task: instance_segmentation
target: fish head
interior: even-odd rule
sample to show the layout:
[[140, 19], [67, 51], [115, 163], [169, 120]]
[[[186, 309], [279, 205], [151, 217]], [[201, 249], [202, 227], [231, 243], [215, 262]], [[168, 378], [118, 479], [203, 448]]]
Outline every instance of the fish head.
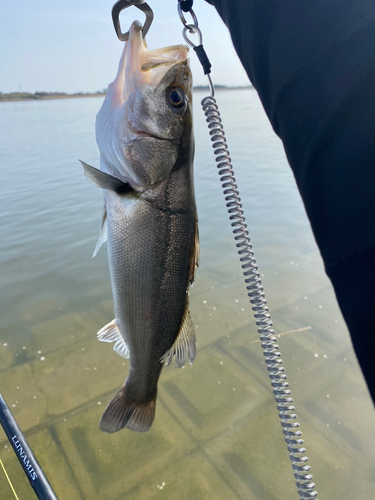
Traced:
[[136, 190], [142, 191], [166, 178], [182, 154], [192, 158], [193, 153], [192, 118], [192, 77], [189, 65], [187, 45], [179, 45], [153, 50], [147, 48], [142, 36], [142, 25], [136, 20], [130, 28], [128, 40], [125, 45], [116, 78], [109, 86], [105, 100], [96, 120], [96, 136], [102, 159], [102, 169], [128, 183]]

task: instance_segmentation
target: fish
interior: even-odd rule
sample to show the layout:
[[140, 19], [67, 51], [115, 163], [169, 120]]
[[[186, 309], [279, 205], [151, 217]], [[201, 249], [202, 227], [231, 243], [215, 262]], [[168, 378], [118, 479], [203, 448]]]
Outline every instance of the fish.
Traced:
[[189, 287], [194, 282], [199, 256], [198, 224], [193, 179], [194, 144], [192, 110], [192, 80], [187, 46], [179, 45], [149, 50], [142, 36], [142, 24], [136, 20], [132, 25], [121, 58], [116, 78], [110, 86], [96, 120], [96, 138], [100, 154], [100, 170], [81, 161], [87, 179], [94, 185], [103, 189], [104, 208], [100, 235], [94, 253], [94, 257], [102, 244], [107, 241], [108, 259], [114, 303], [115, 319], [101, 329], [97, 334], [98, 339], [105, 342], [114, 342], [114, 351], [129, 360], [129, 373], [123, 385], [106, 407], [98, 425], [102, 431], [112, 433], [124, 428], [140, 432], [148, 432], [154, 420], [158, 381], [164, 365], [169, 365], [174, 357], [176, 367], [184, 367], [186, 360], [193, 364], [196, 354], [196, 339], [189, 307]]

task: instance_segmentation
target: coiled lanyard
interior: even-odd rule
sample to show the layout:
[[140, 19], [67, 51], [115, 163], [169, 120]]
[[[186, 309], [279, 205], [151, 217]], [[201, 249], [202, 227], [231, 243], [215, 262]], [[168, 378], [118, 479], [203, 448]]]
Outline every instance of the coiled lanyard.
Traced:
[[[214, 87], [210, 76], [211, 65], [202, 44], [203, 39], [196, 15], [192, 9], [193, 0], [178, 0], [178, 14], [184, 26], [182, 34], [185, 41], [196, 53], [209, 82], [210, 95], [202, 99], [201, 104], [208, 126], [218, 170], [236, 246], [239, 255], [245, 281], [247, 294], [250, 300], [259, 334], [265, 360], [278, 410], [284, 436], [292, 465], [293, 472], [300, 500], [314, 499], [318, 500], [313, 479], [303, 443], [302, 435], [295, 411], [291, 394], [273, 325], [251, 243], [238, 188], [236, 182], [219, 110], [214, 94]], [[113, 8], [112, 15], [115, 29], [120, 40], [127, 40], [128, 33], [123, 34], [120, 29], [119, 15], [122, 10], [132, 5], [136, 6], [146, 14], [146, 20], [143, 30], [144, 37], [152, 22], [153, 16], [151, 8], [142, 0], [119, 0]], [[194, 45], [187, 34], [198, 35], [199, 43]], [[184, 13], [189, 13], [192, 18], [192, 23], [187, 22]]]
[[[238, 188], [236, 182], [230, 156], [218, 107], [214, 94], [214, 87], [210, 76], [211, 66], [202, 44], [202, 34], [198, 26], [198, 20], [192, 8], [193, 0], [178, 0], [178, 12], [183, 25], [183, 38], [195, 51], [208, 78], [211, 95], [202, 99], [201, 105], [206, 118], [219, 174], [237, 249], [239, 255], [245, 281], [247, 293], [251, 303], [269, 375], [290, 458], [300, 500], [315, 498], [317, 500], [317, 494], [308, 462], [308, 457], [304, 455], [306, 450], [303, 446], [302, 433], [299, 429], [300, 425], [296, 420], [295, 408], [291, 394], [273, 325], [251, 243]], [[199, 37], [199, 44], [195, 45], [188, 37], [188, 33]], [[193, 20], [193, 24], [188, 24], [183, 12], [189, 12]]]

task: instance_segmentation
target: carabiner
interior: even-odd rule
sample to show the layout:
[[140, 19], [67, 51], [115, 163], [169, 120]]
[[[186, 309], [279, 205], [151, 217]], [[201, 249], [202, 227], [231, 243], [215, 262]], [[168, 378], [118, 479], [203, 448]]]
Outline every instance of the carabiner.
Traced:
[[153, 12], [150, 6], [143, 0], [120, 0], [112, 7], [112, 17], [115, 30], [118, 37], [121, 41], [126, 41], [129, 37], [129, 32], [122, 33], [121, 28], [119, 17], [121, 11], [129, 7], [134, 6], [141, 10], [146, 15], [146, 19], [145, 23], [143, 27], [143, 38], [145, 37], [152, 23], [154, 16]]

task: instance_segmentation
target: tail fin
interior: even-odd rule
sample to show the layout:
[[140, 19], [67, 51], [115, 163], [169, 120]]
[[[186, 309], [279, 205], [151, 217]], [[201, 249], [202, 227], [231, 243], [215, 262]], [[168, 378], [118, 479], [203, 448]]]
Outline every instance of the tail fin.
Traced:
[[145, 403], [143, 403], [128, 400], [126, 396], [126, 385], [124, 384], [106, 408], [100, 420], [99, 426], [102, 431], [109, 433], [113, 433], [118, 431], [125, 427], [133, 431], [142, 432], [147, 432], [150, 428], [154, 419], [155, 414], [156, 396], [151, 400]]

